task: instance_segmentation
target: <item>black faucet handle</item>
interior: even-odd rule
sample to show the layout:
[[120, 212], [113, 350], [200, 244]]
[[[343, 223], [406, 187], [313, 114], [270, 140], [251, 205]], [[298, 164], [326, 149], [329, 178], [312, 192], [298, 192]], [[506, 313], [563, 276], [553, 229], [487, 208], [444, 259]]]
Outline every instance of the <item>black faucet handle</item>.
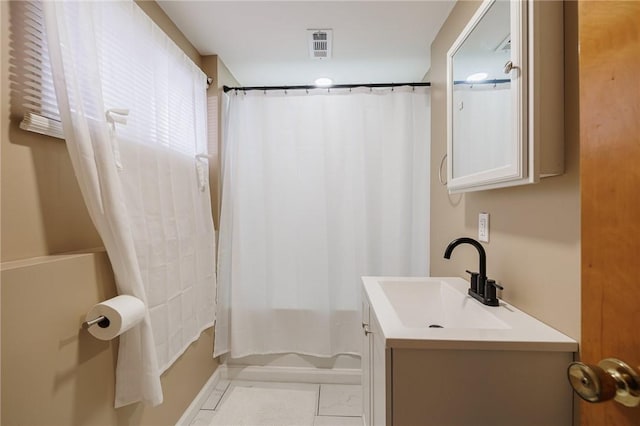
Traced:
[[470, 274], [470, 288], [472, 292], [477, 293], [478, 289], [478, 279], [479, 273], [466, 270], [466, 272]]
[[489, 279], [487, 281], [487, 285], [489, 285], [501, 290], [504, 290], [504, 287], [496, 282], [495, 280]]
[[496, 293], [498, 289], [502, 290], [504, 289], [501, 285], [496, 283], [494, 279], [487, 279], [486, 281], [484, 298], [485, 300], [484, 304], [491, 306], [499, 306], [499, 302]]

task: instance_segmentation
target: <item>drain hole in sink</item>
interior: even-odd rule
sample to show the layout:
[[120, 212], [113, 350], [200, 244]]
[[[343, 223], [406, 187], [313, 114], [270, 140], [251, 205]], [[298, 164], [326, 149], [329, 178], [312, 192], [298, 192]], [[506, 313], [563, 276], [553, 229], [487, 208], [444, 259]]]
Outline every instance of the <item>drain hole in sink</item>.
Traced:
[[427, 326], [430, 328], [445, 328], [441, 325], [437, 324], [431, 324]]

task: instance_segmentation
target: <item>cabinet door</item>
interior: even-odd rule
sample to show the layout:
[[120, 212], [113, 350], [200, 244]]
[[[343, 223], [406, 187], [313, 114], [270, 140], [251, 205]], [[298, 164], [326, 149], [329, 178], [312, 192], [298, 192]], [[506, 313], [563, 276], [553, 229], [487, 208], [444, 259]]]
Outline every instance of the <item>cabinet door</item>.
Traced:
[[387, 351], [385, 347], [385, 342], [380, 327], [374, 314], [370, 315], [372, 332], [370, 336], [372, 340], [370, 368], [372, 372], [371, 377], [371, 382], [372, 426], [385, 426], [387, 423], [387, 404], [391, 399], [387, 398], [386, 377], [390, 370], [387, 370]]
[[484, 190], [538, 182], [540, 178], [562, 174], [564, 170], [564, 58], [563, 41], [563, 1], [514, 1], [484, 0], [447, 53], [447, 186], [450, 193]]
[[448, 54], [448, 175], [448, 186], [451, 191], [468, 190], [507, 181], [520, 180], [527, 177], [526, 92], [526, 22], [525, 9], [521, 2], [506, 2], [487, 0], [480, 7], [454, 44]]
[[362, 376], [362, 398], [363, 404], [364, 426], [372, 426], [371, 403], [371, 350], [372, 344], [370, 334], [368, 333], [370, 326], [370, 305], [366, 299], [366, 295], [363, 295], [362, 310], [362, 324], [363, 328], [362, 339], [362, 356], [361, 360]]

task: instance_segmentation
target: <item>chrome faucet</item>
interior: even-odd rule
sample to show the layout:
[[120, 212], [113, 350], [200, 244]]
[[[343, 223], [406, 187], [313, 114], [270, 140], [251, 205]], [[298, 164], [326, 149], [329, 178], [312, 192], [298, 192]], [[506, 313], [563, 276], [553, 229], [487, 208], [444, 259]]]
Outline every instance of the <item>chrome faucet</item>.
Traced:
[[499, 302], [496, 293], [496, 289], [503, 289], [503, 287], [487, 277], [486, 272], [486, 253], [482, 245], [477, 241], [471, 238], [463, 237], [453, 240], [447, 247], [444, 254], [444, 258], [449, 259], [455, 247], [461, 244], [469, 244], [473, 246], [477, 249], [479, 256], [479, 272], [465, 271], [471, 275], [470, 282], [470, 286], [468, 294], [484, 304], [490, 306], [499, 306]]

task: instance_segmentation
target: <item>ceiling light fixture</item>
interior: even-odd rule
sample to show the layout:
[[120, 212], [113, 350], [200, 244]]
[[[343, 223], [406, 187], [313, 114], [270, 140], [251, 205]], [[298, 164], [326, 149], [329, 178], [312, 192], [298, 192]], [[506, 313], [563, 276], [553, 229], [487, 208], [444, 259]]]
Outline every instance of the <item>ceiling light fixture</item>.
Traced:
[[332, 85], [333, 84], [333, 80], [329, 78], [325, 77], [319, 77], [321, 78], [317, 78], [314, 82], [315, 86], [320, 87], [328, 87]]
[[488, 76], [488, 73], [484, 72], [478, 72], [480, 73], [476, 73], [469, 75], [466, 79], [466, 81], [471, 82], [476, 82], [486, 80]]

